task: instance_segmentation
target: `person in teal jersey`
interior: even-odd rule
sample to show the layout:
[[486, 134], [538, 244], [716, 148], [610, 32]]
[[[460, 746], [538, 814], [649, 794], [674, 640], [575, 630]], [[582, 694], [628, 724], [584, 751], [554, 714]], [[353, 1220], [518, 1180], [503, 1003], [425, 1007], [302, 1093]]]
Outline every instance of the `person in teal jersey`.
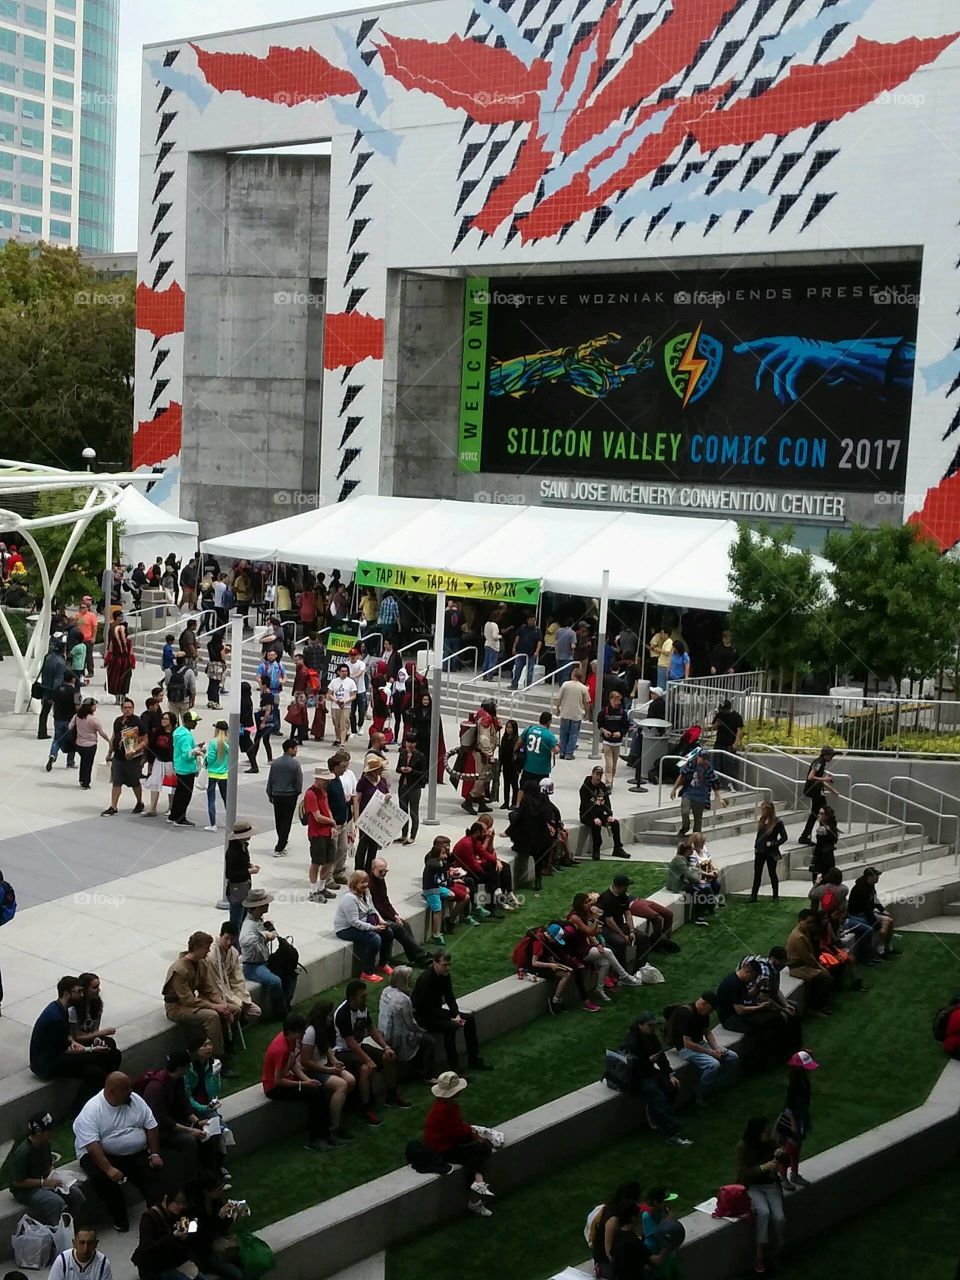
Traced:
[[531, 779], [538, 781], [550, 775], [553, 763], [559, 752], [559, 740], [550, 728], [552, 717], [550, 712], [544, 712], [540, 715], [538, 725], [526, 728], [521, 735], [521, 742], [524, 754], [524, 766], [521, 782]]

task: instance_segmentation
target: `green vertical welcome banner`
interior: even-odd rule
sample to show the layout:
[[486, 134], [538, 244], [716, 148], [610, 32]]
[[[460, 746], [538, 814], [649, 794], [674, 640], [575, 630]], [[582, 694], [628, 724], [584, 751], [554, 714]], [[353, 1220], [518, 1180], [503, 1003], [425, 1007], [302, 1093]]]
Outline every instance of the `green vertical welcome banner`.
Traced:
[[462, 471], [480, 472], [484, 405], [486, 388], [488, 315], [489, 311], [489, 282], [487, 278], [468, 278], [465, 283], [462, 368], [459, 425], [458, 466]]

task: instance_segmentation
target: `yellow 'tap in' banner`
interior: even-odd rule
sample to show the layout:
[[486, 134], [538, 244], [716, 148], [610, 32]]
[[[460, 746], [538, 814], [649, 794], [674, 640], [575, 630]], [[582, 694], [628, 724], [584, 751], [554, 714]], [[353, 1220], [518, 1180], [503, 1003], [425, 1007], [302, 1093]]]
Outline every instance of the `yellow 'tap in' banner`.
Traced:
[[356, 579], [359, 586], [419, 592], [427, 594], [435, 594], [442, 590], [450, 597], [512, 602], [520, 604], [535, 605], [540, 598], [540, 579], [493, 578], [480, 574], [453, 573], [416, 567], [358, 561]]

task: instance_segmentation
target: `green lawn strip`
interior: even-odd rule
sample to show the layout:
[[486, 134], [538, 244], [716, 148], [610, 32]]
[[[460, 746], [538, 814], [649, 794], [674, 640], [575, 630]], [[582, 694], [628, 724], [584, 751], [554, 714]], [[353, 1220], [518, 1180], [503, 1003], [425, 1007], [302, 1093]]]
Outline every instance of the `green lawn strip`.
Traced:
[[[644, 1188], [665, 1184], [678, 1193], [677, 1212], [684, 1215], [734, 1177], [734, 1150], [747, 1119], [754, 1115], [776, 1116], [784, 1099], [785, 1073], [773, 1070], [747, 1078], [720, 1097], [714, 1110], [688, 1112], [683, 1120], [694, 1147], [677, 1150], [644, 1130], [508, 1196], [496, 1198], [493, 1224], [499, 1258], [509, 1258], [509, 1274], [539, 1280], [587, 1257], [582, 1228], [586, 1213], [622, 1179], [636, 1175]], [[930, 1010], [938, 1005], [943, 990], [943, 948], [938, 938], [912, 933], [902, 943], [905, 953], [897, 962], [867, 971], [867, 993], [844, 995], [833, 1018], [806, 1022], [806, 1044], [822, 1065], [813, 1078], [814, 1129], [804, 1151], [807, 1158], [923, 1103], [944, 1066], [943, 1052], [930, 1036]], [[657, 991], [656, 1005], [692, 992], [719, 977], [745, 948], [731, 936], [741, 929], [752, 950], [784, 936], [787, 921], [799, 904], [795, 901], [781, 908], [779, 927], [771, 905], [734, 904], [721, 915], [718, 928], [682, 930], [683, 953], [665, 968], [671, 980]], [[491, 1223], [465, 1216], [453, 1224], [387, 1250], [387, 1280], [417, 1280], [442, 1273], [445, 1261], [457, 1256], [459, 1280], [480, 1280], [490, 1275], [486, 1250]], [[497, 1120], [482, 1107], [483, 1088], [471, 1088], [464, 1097], [465, 1115], [482, 1123]], [[834, 1262], [841, 1257], [844, 1276], [855, 1275], [847, 1267], [850, 1251], [837, 1248], [833, 1229], [824, 1241]], [[878, 1246], [886, 1252], [889, 1230], [869, 1250], [864, 1261], [875, 1275]], [[805, 1250], [802, 1267], [792, 1273], [798, 1277], [818, 1274]], [[917, 1243], [913, 1220], [897, 1206], [897, 1220], [910, 1223], [908, 1243]], [[908, 1275], [905, 1255], [902, 1269], [882, 1267], [886, 1275]], [[564, 1205], [561, 1216], [544, 1214], [544, 1205]], [[882, 1063], [862, 1046], [882, 1046]], [[694, 974], [681, 992], [673, 977]]]
[[[486, 921], [479, 927], [461, 926], [447, 937], [448, 948], [454, 957], [453, 972], [454, 987], [459, 997], [509, 976], [513, 972], [510, 957], [514, 946], [528, 927], [567, 914], [575, 892], [606, 889], [613, 874], [627, 864], [604, 863], [600, 869], [591, 863], [578, 865], [546, 879], [541, 897], [535, 898], [531, 889], [524, 886], [517, 891], [525, 897], [525, 906], [502, 921]], [[224, 1083], [224, 1095], [230, 1094], [259, 1081], [264, 1052], [279, 1028], [271, 1022], [245, 1031], [247, 1050], [234, 1056], [232, 1064], [239, 1076]], [[651, 893], [663, 886], [664, 868], [659, 864], [639, 863], [629, 867], [632, 894]], [[317, 995], [298, 1002], [296, 1007], [306, 1014], [321, 998], [337, 1005], [343, 1000], [344, 983]], [[381, 984], [369, 986], [368, 1004], [376, 1017]], [[332, 905], [317, 909], [324, 914], [323, 923], [332, 923]], [[393, 965], [406, 963], [402, 949], [395, 948]]]
[[808, 1280], [812, 1276], [841, 1273], [846, 1280], [875, 1280], [879, 1272], [888, 1277], [909, 1277], [913, 1280], [953, 1280], [960, 1250], [960, 1233], [957, 1228], [957, 1205], [960, 1200], [960, 1165], [949, 1166], [913, 1187], [804, 1245], [802, 1256], [787, 1260], [777, 1275], [783, 1280]]
[[[575, 1008], [557, 1018], [543, 1017], [483, 1046], [484, 1055], [495, 1071], [475, 1074], [465, 1098], [465, 1114], [479, 1123], [498, 1124], [599, 1079], [605, 1046], [616, 1046], [632, 1017], [647, 1004], [659, 1013], [663, 1005], [689, 998], [726, 973], [746, 950], [764, 951], [785, 936], [800, 904], [798, 900], [750, 906], [741, 902], [724, 909], [707, 930], [688, 925], [679, 932], [683, 953], [658, 960], [667, 981], [657, 986], [624, 990], [598, 1014], [586, 1014]], [[422, 1134], [422, 1122], [431, 1098], [424, 1086], [413, 1086], [406, 1091], [414, 1109], [404, 1112], [383, 1111], [384, 1124], [375, 1131], [354, 1119], [349, 1123], [360, 1139], [350, 1148], [319, 1158], [303, 1150], [302, 1138], [290, 1138], [232, 1161], [236, 1189], [252, 1204], [255, 1226], [281, 1218], [402, 1165], [405, 1142]], [[570, 872], [563, 890], [575, 888], [575, 878], [590, 878], [589, 869]], [[455, 971], [468, 968], [464, 958], [455, 962]]]

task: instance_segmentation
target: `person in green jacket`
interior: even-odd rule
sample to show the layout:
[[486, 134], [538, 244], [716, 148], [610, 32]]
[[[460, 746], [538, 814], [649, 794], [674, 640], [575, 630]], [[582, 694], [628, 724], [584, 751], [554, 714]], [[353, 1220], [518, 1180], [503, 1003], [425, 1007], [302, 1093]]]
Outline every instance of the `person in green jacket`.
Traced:
[[196, 825], [185, 816], [193, 793], [200, 762], [204, 755], [205, 745], [196, 743], [193, 732], [200, 718], [190, 709], [183, 712], [181, 724], [173, 732], [173, 763], [176, 776], [176, 786], [170, 812], [167, 819], [168, 823], [188, 827]]
[[228, 725], [226, 721], [221, 720], [214, 723], [214, 737], [206, 749], [206, 761], [208, 782], [207, 787], [207, 801], [209, 824], [203, 829], [212, 832], [217, 830], [216, 817], [216, 793], [219, 788], [222, 801], [226, 805], [229, 750], [228, 733]]
[[191, 1052], [191, 1063], [184, 1078], [184, 1084], [188, 1102], [193, 1113], [205, 1121], [217, 1113], [221, 1090], [221, 1071], [213, 1067], [216, 1060], [212, 1042], [206, 1036], [201, 1041], [198, 1035], [198, 1040]]
[[683, 840], [679, 845], [676, 853], [668, 865], [666, 876], [665, 888], [670, 892], [686, 894], [691, 911], [691, 917], [694, 924], [706, 927], [708, 923], [703, 914], [714, 905], [714, 898], [706, 882], [701, 880], [698, 870], [691, 865], [689, 859], [692, 847], [689, 841]]

